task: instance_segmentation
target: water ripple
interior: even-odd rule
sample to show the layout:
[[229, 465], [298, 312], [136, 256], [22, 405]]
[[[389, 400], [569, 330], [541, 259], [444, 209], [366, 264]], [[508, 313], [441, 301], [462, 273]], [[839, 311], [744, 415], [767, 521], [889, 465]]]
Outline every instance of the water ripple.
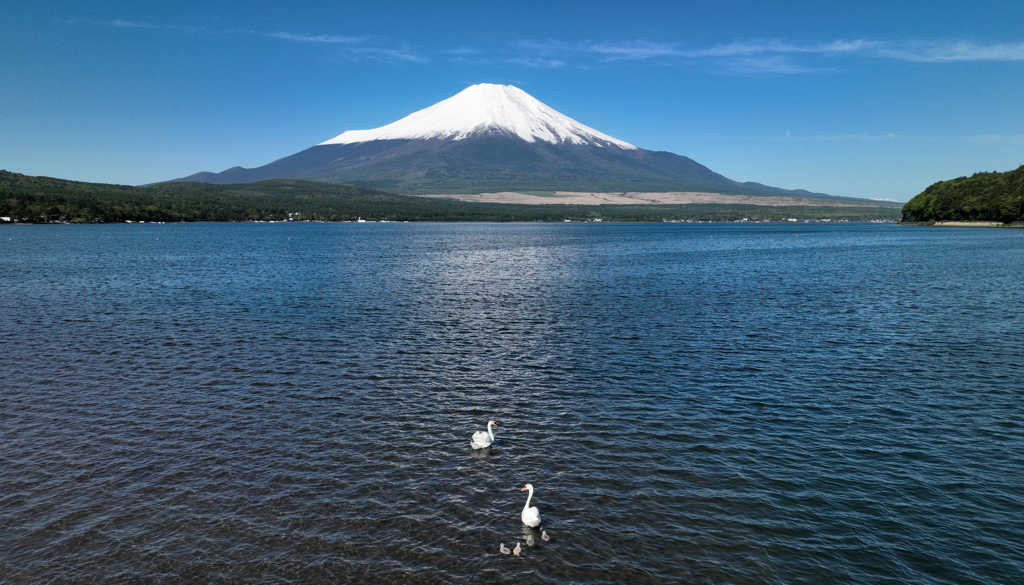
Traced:
[[[624, 583], [1017, 583], [1023, 578], [1024, 443], [1022, 311], [1024, 240], [1013, 230], [916, 229], [869, 225], [328, 225], [177, 225], [60, 226], [9, 226], [0, 269], [0, 354], [5, 355], [0, 411], [0, 582]], [[518, 521], [526, 482], [533, 483], [551, 543]], [[494, 448], [471, 451], [467, 440], [490, 419], [500, 424]], [[498, 554], [498, 543], [524, 542], [528, 534], [539, 541], [519, 559]]]

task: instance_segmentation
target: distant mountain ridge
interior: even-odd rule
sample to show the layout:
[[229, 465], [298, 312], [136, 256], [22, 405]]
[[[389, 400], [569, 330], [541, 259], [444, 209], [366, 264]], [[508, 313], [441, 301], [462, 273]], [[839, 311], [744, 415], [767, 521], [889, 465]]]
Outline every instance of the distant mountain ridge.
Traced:
[[408, 194], [430, 194], [552, 190], [614, 192], [701, 191], [732, 194], [831, 197], [825, 194], [733, 181], [684, 156], [641, 149], [590, 128], [558, 112], [514, 86], [483, 84], [471, 86], [452, 97], [378, 129], [348, 131], [310, 148], [256, 168], [234, 167], [219, 173], [201, 172], [176, 180], [230, 185], [277, 178], [291, 178], [357, 185]]

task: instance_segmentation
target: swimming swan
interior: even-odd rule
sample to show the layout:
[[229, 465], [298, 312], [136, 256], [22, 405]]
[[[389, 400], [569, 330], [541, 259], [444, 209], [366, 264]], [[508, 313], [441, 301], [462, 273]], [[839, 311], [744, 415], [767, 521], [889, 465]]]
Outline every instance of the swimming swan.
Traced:
[[530, 507], [530, 502], [532, 498], [534, 489], [532, 484], [527, 484], [520, 490], [523, 491], [529, 490], [529, 495], [521, 515], [522, 522], [526, 525], [532, 527], [538, 527], [541, 523], [541, 518], [537, 507]]
[[487, 432], [478, 431], [473, 434], [471, 441], [471, 447], [474, 449], [481, 449], [486, 448], [492, 445], [494, 438], [491, 428], [492, 426], [496, 427], [498, 426], [493, 420], [488, 422], [487, 427]]
[[503, 554], [507, 555], [510, 554], [511, 550], [502, 543], [501, 543], [499, 547], [499, 551]]

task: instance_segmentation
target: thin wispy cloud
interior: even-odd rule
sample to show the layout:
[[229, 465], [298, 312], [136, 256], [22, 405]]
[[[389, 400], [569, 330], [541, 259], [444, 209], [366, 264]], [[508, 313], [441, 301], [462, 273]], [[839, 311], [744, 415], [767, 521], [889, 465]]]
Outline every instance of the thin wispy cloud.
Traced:
[[507, 60], [507, 62], [512, 64], [535, 68], [556, 68], [564, 66], [565, 62], [557, 59], [535, 58], [512, 58]]
[[364, 36], [356, 36], [329, 34], [312, 34], [283, 31], [267, 31], [237, 28], [231, 29], [217, 29], [185, 25], [165, 24], [155, 24], [117, 19], [100, 24], [123, 29], [153, 29], [221, 37], [255, 37], [303, 44], [331, 46], [336, 49], [335, 58], [348, 61], [369, 60], [384, 62], [411, 62], [418, 63], [427, 62], [426, 58], [416, 53], [406, 43], [389, 43], [389, 39]]
[[716, 45], [708, 48], [685, 51], [680, 51], [676, 54], [688, 57], [733, 57], [770, 54], [780, 55], [797, 54], [811, 54], [832, 55], [861, 53], [876, 49], [882, 44], [875, 41], [862, 40], [848, 41], [842, 40], [825, 43], [800, 45], [775, 39], [767, 39]]
[[281, 32], [245, 31], [245, 33], [277, 39], [302, 43], [311, 43], [315, 44], [319, 43], [330, 44], [351, 44], [367, 42], [370, 37], [356, 37], [337, 35], [312, 35]]
[[703, 47], [693, 47], [679, 43], [642, 40], [568, 43], [555, 40], [540, 41], [528, 40], [517, 43], [513, 47], [526, 54], [519, 58], [525, 62], [532, 58], [542, 58], [559, 61], [567, 65], [610, 64], [623, 61], [647, 61], [707, 68], [724, 73], [749, 75], [778, 74], [786, 75], [831, 70], [848, 60], [921, 62], [1024, 61], [1024, 43], [977, 43], [962, 41], [896, 42], [867, 39], [844, 39], [815, 43], [801, 43], [769, 38], [737, 41]]
[[952, 42], [934, 43], [916, 42], [907, 44], [901, 47], [885, 47], [877, 51], [880, 55], [900, 60], [916, 62], [936, 62], [1005, 61], [1024, 61], [1024, 42], [1016, 43], [996, 43], [984, 45], [965, 42]]
[[790, 59], [782, 55], [759, 57], [745, 57], [728, 60], [720, 66], [730, 73], [742, 75], [767, 75], [771, 74], [786, 75], [809, 73], [820, 70], [795, 63]]
[[98, 23], [107, 26], [124, 29], [144, 29], [163, 30], [193, 33], [198, 33], [211, 32], [208, 28], [186, 25], [156, 24], [142, 22], [117, 19], [112, 21]]
[[342, 57], [351, 60], [372, 60], [382, 62], [395, 62], [426, 63], [427, 59], [415, 53], [409, 47], [390, 48], [369, 46], [351, 47], [342, 53]]
[[124, 28], [128, 29], [135, 28], [144, 28], [148, 29], [157, 28], [155, 25], [117, 19], [108, 23], [111, 26], [119, 28]]
[[449, 49], [443, 50], [438, 52], [439, 54], [446, 55], [462, 56], [477, 55], [483, 52], [479, 49], [468, 47], [457, 47], [459, 48]]
[[676, 45], [646, 41], [635, 41], [620, 43], [592, 43], [579, 45], [578, 50], [598, 55], [607, 61], [628, 60], [640, 60], [661, 57], [683, 56], [683, 52], [678, 49]]
[[959, 62], [1024, 62], [1024, 42], [982, 43], [958, 40], [928, 41], [884, 41], [869, 39], [842, 39], [811, 43], [804, 43], [774, 38], [740, 40], [700, 47], [677, 42], [647, 40], [566, 42], [559, 40], [523, 40], [481, 48], [466, 45], [428, 51], [416, 50], [406, 43], [378, 37], [244, 29], [215, 29], [186, 25], [160, 24], [118, 19], [99, 23], [113, 28], [161, 30], [212, 36], [248, 36], [293, 43], [330, 47], [336, 60], [345, 61], [365, 60], [396, 63], [428, 63], [432, 57], [456, 65], [507, 66], [546, 69], [574, 67], [614, 66], [619, 63], [638, 62], [686, 67], [729, 75], [754, 76], [791, 75], [833, 71], [848, 63], [865, 62], [954, 63]]

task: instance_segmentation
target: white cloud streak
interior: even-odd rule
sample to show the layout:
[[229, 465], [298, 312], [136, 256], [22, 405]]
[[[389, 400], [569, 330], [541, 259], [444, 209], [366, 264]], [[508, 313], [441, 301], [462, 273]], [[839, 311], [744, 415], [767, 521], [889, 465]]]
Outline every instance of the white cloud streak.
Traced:
[[[432, 55], [453, 64], [528, 67], [538, 69], [552, 69], [570, 66], [587, 67], [628, 62], [642, 62], [698, 68], [733, 75], [791, 75], [834, 70], [839, 65], [855, 61], [868, 62], [954, 63], [963, 62], [1024, 62], [1024, 42], [981, 43], [966, 41], [910, 41], [900, 42], [859, 39], [806, 43], [767, 38], [735, 41], [703, 47], [689, 47], [679, 43], [644, 40], [568, 43], [556, 40], [540, 41], [529, 40], [485, 49], [465, 46], [433, 51]], [[336, 59], [346, 61], [366, 60], [396, 63], [427, 63], [431, 59], [404, 43], [376, 37], [234, 29], [211, 29], [193, 26], [155, 24], [118, 19], [101, 23], [114, 28], [162, 30], [217, 36], [249, 36], [294, 43], [331, 47]]]
[[111, 26], [119, 28], [131, 29], [134, 28], [142, 28], [149, 29], [158, 28], [154, 25], [145, 23], [141, 23], [135, 22], [118, 19], [107, 23]]
[[470, 47], [458, 47], [458, 48], [443, 50], [438, 53], [445, 55], [460, 56], [464, 56], [477, 55], [483, 53], [478, 49]]
[[353, 60], [371, 60], [383, 62], [395, 62], [426, 63], [427, 59], [416, 54], [407, 47], [395, 48], [390, 48], [366, 46], [349, 48], [341, 54], [342, 59]]
[[709, 67], [721, 72], [744, 75], [793, 74], [832, 70], [837, 63], [851, 60], [935, 63], [964, 62], [1001, 62], [1024, 61], [1024, 43], [976, 43], [964, 41], [895, 42], [866, 39], [840, 40], [816, 43], [798, 43], [769, 38], [738, 41], [704, 47], [687, 47], [679, 43], [638, 40], [633, 41], [568, 43], [552, 40], [542, 42], [526, 41], [515, 44], [515, 48], [525, 53], [520, 59], [525, 62], [537, 58], [556, 60], [564, 64], [584, 64], [595, 62], [610, 64], [626, 61], [647, 61], [670, 64]]
[[1014, 43], [997, 43], [982, 45], [966, 42], [953, 42], [935, 43], [915, 42], [899, 47], [882, 47], [877, 53], [882, 56], [904, 61], [937, 63], [952, 62], [1006, 61], [1024, 61], [1024, 42]]
[[365, 36], [330, 35], [326, 34], [315, 35], [282, 31], [266, 31], [246, 29], [214, 29], [184, 25], [162, 24], [157, 25], [148, 23], [122, 20], [117, 20], [101, 23], [108, 26], [124, 29], [147, 29], [162, 30], [222, 37], [241, 36], [258, 37], [302, 44], [333, 46], [337, 52], [336, 57], [347, 61], [368, 60], [386, 62], [410, 62], [419, 63], [426, 62], [426, 58], [416, 54], [407, 44], [399, 43], [395, 46], [386, 46], [389, 40]]
[[355, 37], [336, 35], [311, 35], [282, 32], [243, 31], [249, 34], [267, 37], [277, 39], [302, 43], [325, 44], [349, 44], [362, 43], [368, 41], [369, 37]]
[[512, 64], [535, 68], [558, 68], [564, 66], [565, 62], [557, 59], [535, 58], [513, 58], [506, 61]]

